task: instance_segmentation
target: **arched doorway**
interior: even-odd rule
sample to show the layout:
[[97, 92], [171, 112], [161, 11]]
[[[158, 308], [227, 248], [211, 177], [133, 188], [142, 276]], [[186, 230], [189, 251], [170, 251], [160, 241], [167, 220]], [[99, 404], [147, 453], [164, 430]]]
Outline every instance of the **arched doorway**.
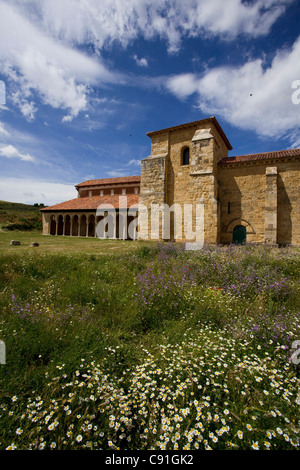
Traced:
[[237, 245], [245, 244], [246, 242], [246, 237], [247, 233], [246, 231], [246, 227], [245, 227], [241, 225], [238, 225], [234, 227], [233, 232], [233, 244], [239, 244]]
[[50, 235], [56, 235], [56, 220], [54, 219], [51, 220], [50, 229]]

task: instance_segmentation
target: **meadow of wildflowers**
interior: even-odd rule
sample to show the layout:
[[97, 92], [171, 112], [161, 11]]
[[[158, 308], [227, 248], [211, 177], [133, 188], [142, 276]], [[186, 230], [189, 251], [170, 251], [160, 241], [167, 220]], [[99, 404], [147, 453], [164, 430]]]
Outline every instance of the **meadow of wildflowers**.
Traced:
[[250, 246], [207, 247], [198, 252], [186, 252], [180, 244], [158, 244], [147, 246], [137, 244], [135, 248], [121, 254], [94, 256], [84, 254], [84, 248], [76, 254], [25, 253], [17, 257], [2, 254], [0, 269], [1, 292], [0, 337], [6, 344], [7, 362], [0, 367], [0, 449], [66, 450], [73, 449], [128, 450], [299, 450], [300, 397], [299, 364], [293, 358], [293, 345], [300, 337], [300, 249]]

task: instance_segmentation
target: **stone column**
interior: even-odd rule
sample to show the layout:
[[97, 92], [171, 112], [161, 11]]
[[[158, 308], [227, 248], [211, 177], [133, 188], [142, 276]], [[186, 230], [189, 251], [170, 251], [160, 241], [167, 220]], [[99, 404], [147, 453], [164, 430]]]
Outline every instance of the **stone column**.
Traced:
[[264, 239], [265, 243], [272, 244], [277, 244], [277, 167], [266, 167], [266, 185], [265, 208], [265, 235]]
[[43, 231], [43, 235], [50, 235], [51, 229], [51, 215], [46, 213], [43, 213], [42, 211], [42, 217]]

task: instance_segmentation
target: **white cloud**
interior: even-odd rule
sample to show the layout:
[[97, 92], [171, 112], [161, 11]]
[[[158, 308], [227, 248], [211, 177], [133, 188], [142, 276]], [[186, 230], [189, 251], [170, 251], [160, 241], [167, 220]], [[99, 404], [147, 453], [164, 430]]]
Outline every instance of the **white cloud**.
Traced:
[[141, 67], [148, 67], [148, 62], [146, 58], [137, 58], [139, 57], [135, 54], [133, 57], [137, 65]]
[[215, 0], [210, 2], [204, 1], [196, 2], [195, 10], [187, 10], [188, 21], [185, 26], [194, 34], [199, 28], [203, 28], [208, 32], [212, 34], [224, 34], [232, 38], [242, 33], [248, 34], [253, 37], [263, 36], [269, 33], [272, 26], [293, 0], [258, 0], [250, 2], [243, 2], [240, 0]]
[[4, 124], [0, 122], [0, 131], [1, 137], [5, 136], [7, 137], [11, 134], [4, 128]]
[[62, 122], [71, 122], [73, 120], [73, 116], [71, 115], [67, 115], [62, 118]]
[[250, 61], [239, 67], [220, 67], [207, 70], [201, 77], [191, 74], [187, 74], [170, 77], [167, 83], [167, 88], [179, 98], [183, 99], [193, 94], [196, 98], [196, 103], [203, 112], [210, 115], [221, 116], [235, 126], [256, 131], [259, 135], [277, 138], [288, 137], [293, 145], [295, 145], [295, 132], [299, 127], [300, 105], [292, 104], [292, 82], [300, 76], [300, 36], [290, 50], [278, 51], [270, 66], [264, 67], [263, 60], [256, 60]]
[[17, 148], [12, 145], [8, 145], [1, 148], [0, 149], [0, 156], [2, 156], [10, 159], [11, 158], [16, 158], [22, 160], [22, 161], [33, 162], [35, 161], [35, 158], [29, 154], [23, 154], [19, 152]]
[[191, 73], [184, 74], [176, 75], [168, 79], [167, 86], [171, 92], [181, 99], [184, 99], [198, 90], [199, 85], [199, 81], [195, 75]]
[[106, 68], [99, 57], [95, 58], [88, 57], [84, 54], [72, 48], [45, 34], [38, 26], [31, 23], [26, 16], [22, 15], [11, 6], [4, 2], [0, 2], [0, 63], [2, 71], [15, 86], [12, 96], [13, 102], [18, 105], [24, 116], [33, 119], [36, 111], [36, 105], [31, 98], [33, 88], [37, 92], [44, 103], [56, 108], [68, 109], [70, 115], [75, 116], [87, 107], [87, 99], [89, 92], [89, 85], [97, 82], [113, 80], [113, 75]]
[[23, 116], [29, 121], [33, 121], [35, 118], [35, 113], [37, 112], [37, 108], [35, 104], [32, 100], [30, 101], [25, 98], [24, 88], [23, 91], [19, 90], [13, 93], [12, 92], [11, 98], [13, 102], [20, 110]]
[[133, 159], [131, 159], [128, 163], [127, 165], [129, 166], [133, 165], [134, 166], [140, 166], [141, 164], [141, 160]]
[[23, 203], [27, 204], [42, 203], [46, 205], [52, 205], [68, 200], [73, 199], [77, 197], [77, 192], [74, 186], [65, 184], [59, 184], [48, 182], [42, 180], [17, 178], [0, 178], [0, 200]]
[[164, 0], [88, 0], [14, 0], [8, 0], [12, 4], [17, 5], [19, 9], [29, 15], [31, 20], [42, 27], [48, 34], [56, 38], [62, 39], [70, 44], [92, 43], [100, 50], [108, 44], [116, 41], [125, 46], [141, 35], [146, 39], [151, 39], [157, 37], [167, 40], [170, 53], [179, 49], [182, 35], [196, 37], [208, 33], [214, 35], [222, 34], [231, 37], [244, 33], [254, 37], [268, 34], [272, 26], [287, 7], [294, 0], [255, 0], [247, 2], [239, 0]]
[[4, 83], [1, 79], [0, 81], [0, 105], [5, 105], [6, 103], [6, 90], [5, 81]]

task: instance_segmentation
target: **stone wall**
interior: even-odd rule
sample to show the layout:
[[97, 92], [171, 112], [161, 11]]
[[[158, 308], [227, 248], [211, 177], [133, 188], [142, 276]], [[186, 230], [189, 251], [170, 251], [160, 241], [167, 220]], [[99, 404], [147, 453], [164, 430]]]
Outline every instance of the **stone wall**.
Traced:
[[277, 234], [277, 239], [279, 244], [285, 244], [300, 245], [300, 159], [296, 160], [281, 162], [277, 164], [278, 174], [277, 182], [278, 200], [278, 211]]
[[114, 184], [110, 185], [95, 187], [92, 186], [87, 188], [79, 188], [78, 193], [78, 197], [90, 197], [104, 195], [104, 196], [109, 195], [111, 195], [113, 190], [113, 194], [117, 195], [121, 195], [123, 194], [123, 190], [125, 190], [125, 194], [129, 195], [130, 194], [138, 194], [139, 192], [139, 184], [131, 185], [132, 186], [127, 185], [127, 186], [123, 185], [117, 188]]
[[277, 244], [281, 245], [285, 244], [300, 245], [300, 210], [299, 206], [300, 196], [300, 159], [293, 159], [289, 161], [263, 161], [252, 163], [236, 164], [220, 167], [219, 172], [221, 211], [221, 243], [232, 243], [233, 228], [237, 225], [244, 225], [247, 230], [247, 242]]
[[225, 167], [219, 167], [219, 178], [220, 188], [219, 195], [221, 207], [220, 214], [221, 224], [220, 243], [232, 243], [233, 230], [236, 225], [244, 225], [247, 229], [247, 242], [264, 242], [265, 221], [266, 170], [265, 165], [241, 165], [239, 164], [235, 166]]
[[[160, 228], [159, 239], [174, 239], [178, 241], [189, 241], [192, 236], [197, 240], [202, 239], [206, 243], [218, 243], [220, 239], [217, 168], [218, 161], [228, 154], [228, 149], [214, 126], [210, 121], [202, 124], [200, 128], [198, 124], [175, 128], [175, 129], [152, 135], [151, 155], [142, 161], [141, 174], [140, 213], [140, 238], [144, 239], [153, 237], [150, 220], [151, 204], [165, 204], [171, 209], [170, 218], [170, 232], [169, 237], [165, 237], [161, 230], [162, 220], [160, 220]], [[184, 148], [189, 148], [190, 154], [190, 160], [189, 165], [183, 165], [182, 157]], [[204, 212], [204, 234], [202, 225], [203, 210]]]
[[[281, 160], [256, 160], [219, 165], [220, 160], [228, 156], [228, 143], [210, 120], [151, 133], [151, 155], [142, 161], [140, 205], [140, 238], [174, 239], [180, 241], [189, 241], [187, 234], [196, 235], [201, 229], [204, 213], [204, 228], [203, 239], [206, 244], [232, 243], [234, 228], [240, 225], [246, 228], [246, 242], [274, 244], [300, 244], [300, 212], [299, 208], [300, 192], [300, 162], [298, 158]], [[162, 215], [159, 220], [159, 233], [155, 230], [155, 238], [151, 232], [151, 204], [166, 204], [170, 210], [170, 232], [166, 235], [162, 229]], [[183, 165], [182, 157], [184, 148], [190, 148], [190, 165]], [[185, 214], [185, 205], [193, 205], [193, 211]], [[201, 206], [200, 212], [196, 214], [196, 208]]]
[[162, 220], [161, 216], [159, 217], [158, 224], [153, 225], [153, 221], [155, 217], [151, 219], [151, 211], [150, 209], [153, 204], [162, 206], [165, 202], [166, 169], [166, 153], [159, 154], [154, 151], [154, 154], [141, 162], [141, 182], [139, 200], [139, 239], [162, 239]]

